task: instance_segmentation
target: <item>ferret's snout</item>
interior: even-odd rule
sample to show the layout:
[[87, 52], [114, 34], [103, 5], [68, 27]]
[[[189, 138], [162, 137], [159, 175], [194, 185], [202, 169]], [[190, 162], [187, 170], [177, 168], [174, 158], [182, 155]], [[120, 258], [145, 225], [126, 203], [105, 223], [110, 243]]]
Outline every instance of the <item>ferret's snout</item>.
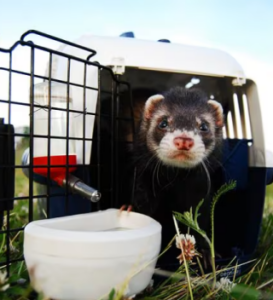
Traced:
[[194, 140], [192, 138], [182, 137], [175, 137], [173, 141], [175, 146], [177, 149], [178, 150], [183, 150], [188, 151], [192, 148], [194, 144]]

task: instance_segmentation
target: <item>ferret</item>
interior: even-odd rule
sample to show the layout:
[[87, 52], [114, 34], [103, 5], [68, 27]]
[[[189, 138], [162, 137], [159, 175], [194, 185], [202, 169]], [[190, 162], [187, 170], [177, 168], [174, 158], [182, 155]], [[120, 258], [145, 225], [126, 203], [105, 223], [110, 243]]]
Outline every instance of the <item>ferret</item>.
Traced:
[[156, 157], [157, 160], [167, 167], [190, 169], [195, 167], [207, 160], [213, 151], [218, 147], [222, 140], [223, 114], [223, 110], [221, 104], [213, 100], [208, 100], [202, 92], [198, 90], [189, 90], [177, 87], [170, 90], [163, 95], [158, 94], [149, 98], [145, 104], [142, 118], [135, 146], [135, 151], [139, 151], [138, 148], [147, 148], [150, 154]]
[[[122, 204], [126, 203], [133, 188], [132, 205], [134, 211], [151, 216], [162, 225], [162, 251], [166, 247], [175, 234], [175, 229], [172, 216], [173, 210], [182, 213], [196, 208], [197, 204], [203, 199], [205, 200], [200, 212], [199, 224], [202, 229], [209, 231], [210, 217], [209, 211], [211, 198], [223, 182], [221, 167], [222, 128], [224, 124], [224, 116], [221, 104], [214, 100], [209, 100], [203, 91], [196, 89], [187, 89], [180, 87], [175, 87], [163, 93], [158, 93], [147, 98], [137, 101], [138, 108], [135, 117], [137, 131], [133, 145], [129, 152], [131, 163], [128, 167], [122, 181], [123, 187], [120, 192]], [[177, 268], [178, 260], [176, 259], [178, 251], [174, 246], [159, 259], [158, 265], [166, 269]], [[206, 248], [205, 244], [196, 232], [191, 231], [201, 248], [196, 249], [200, 251]], [[180, 226], [181, 233], [187, 233], [187, 228]], [[127, 138], [131, 139], [131, 133], [127, 130], [125, 134]], [[131, 177], [131, 185], [127, 184]]]

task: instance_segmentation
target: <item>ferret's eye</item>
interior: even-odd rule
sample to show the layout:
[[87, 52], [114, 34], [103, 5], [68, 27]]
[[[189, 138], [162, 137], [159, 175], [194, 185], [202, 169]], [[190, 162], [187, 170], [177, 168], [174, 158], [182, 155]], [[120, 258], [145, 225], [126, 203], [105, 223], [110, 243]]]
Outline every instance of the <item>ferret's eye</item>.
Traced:
[[209, 129], [206, 123], [201, 123], [200, 127], [199, 128], [200, 130], [205, 132], [209, 130]]
[[161, 121], [158, 126], [160, 129], [164, 129], [168, 127], [168, 121], [165, 119]]

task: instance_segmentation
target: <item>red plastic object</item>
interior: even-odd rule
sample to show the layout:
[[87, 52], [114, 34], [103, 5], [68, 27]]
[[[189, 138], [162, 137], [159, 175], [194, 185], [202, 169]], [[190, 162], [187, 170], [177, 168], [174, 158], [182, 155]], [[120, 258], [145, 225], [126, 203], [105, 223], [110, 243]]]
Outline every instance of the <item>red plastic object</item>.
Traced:
[[[45, 166], [49, 165], [49, 175], [52, 180], [56, 181], [59, 185], [63, 186], [63, 181], [66, 176], [66, 172], [67, 168], [66, 169], [67, 161], [67, 156], [65, 155], [60, 155], [56, 156], [51, 156], [49, 162], [48, 160], [48, 156], [40, 157], [34, 157], [33, 160], [33, 166], [34, 166], [33, 172], [42, 176], [48, 177], [47, 176], [48, 172], [48, 168], [46, 167], [42, 167], [44, 164]], [[69, 163], [68, 172], [70, 173], [76, 170], [76, 165], [77, 159], [76, 155], [69, 155], [68, 158], [68, 165]]]

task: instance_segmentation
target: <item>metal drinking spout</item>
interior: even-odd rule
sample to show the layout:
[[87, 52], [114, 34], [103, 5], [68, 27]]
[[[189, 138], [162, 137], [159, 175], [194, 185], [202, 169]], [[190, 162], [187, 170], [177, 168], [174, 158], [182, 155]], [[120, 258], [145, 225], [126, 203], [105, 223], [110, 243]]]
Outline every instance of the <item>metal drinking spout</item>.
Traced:
[[[64, 188], [66, 188], [67, 184], [69, 189], [73, 194], [78, 194], [85, 198], [89, 199], [92, 202], [97, 202], [99, 201], [101, 197], [101, 193], [86, 184], [80, 179], [70, 174], [68, 176], [68, 181], [66, 184], [66, 179], [64, 175], [61, 176], [57, 178], [52, 178], [52, 180], [57, 179], [59, 180], [55, 180], [58, 184]], [[29, 165], [29, 149], [30, 148], [26, 149], [22, 157], [22, 166], [27, 166]], [[34, 180], [42, 184], [46, 184], [46, 178], [36, 174], [34, 174]], [[26, 177], [29, 178], [29, 168], [25, 168], [23, 167], [22, 170]]]
[[65, 188], [67, 184], [70, 191], [75, 194], [78, 194], [88, 199], [92, 202], [97, 202], [99, 201], [101, 197], [101, 193], [86, 184], [78, 178], [70, 174], [68, 176], [68, 180], [66, 183], [66, 178], [63, 179], [63, 187]]

